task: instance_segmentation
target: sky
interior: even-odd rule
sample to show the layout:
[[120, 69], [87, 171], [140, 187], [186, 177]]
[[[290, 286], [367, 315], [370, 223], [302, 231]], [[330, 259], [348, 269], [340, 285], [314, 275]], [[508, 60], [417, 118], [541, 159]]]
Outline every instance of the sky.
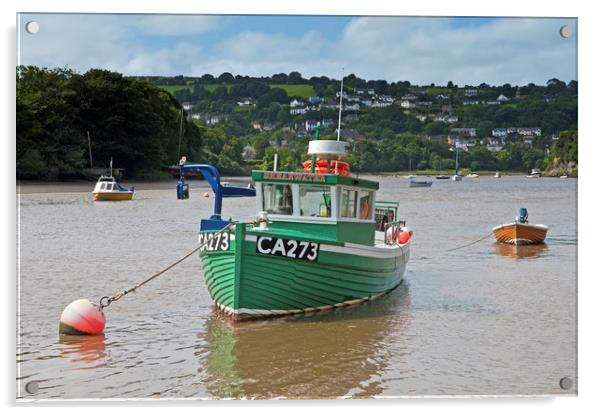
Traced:
[[[96, 14], [19, 14], [18, 19], [18, 64], [45, 67], [68, 67], [82, 73], [91, 68], [103, 68], [131, 75], [200, 76], [207, 73], [217, 76], [225, 71], [237, 75], [262, 76], [299, 71], [305, 78], [324, 75], [338, 80], [344, 72], [369, 80], [406, 81], [421, 85], [431, 84], [444, 85], [449, 81], [461, 86], [485, 83], [499, 85], [545, 84], [548, 79], [557, 78], [566, 82], [577, 79], [577, 19], [573, 18], [379, 17], [344, 16], [136, 15]], [[40, 30], [34, 35], [24, 30], [28, 21], [37, 21]], [[572, 35], [566, 39], [558, 31], [564, 24], [572, 28]]]

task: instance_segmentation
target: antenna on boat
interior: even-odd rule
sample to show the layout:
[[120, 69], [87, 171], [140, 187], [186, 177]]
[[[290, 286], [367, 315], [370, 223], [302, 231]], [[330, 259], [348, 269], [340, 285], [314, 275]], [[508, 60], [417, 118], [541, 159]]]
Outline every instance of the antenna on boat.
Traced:
[[113, 167], [113, 159], [111, 156], [110, 161], [110, 177], [113, 177], [112, 171]]
[[342, 68], [342, 75], [340, 93], [339, 113], [338, 120], [337, 137], [337, 141], [340, 141], [340, 132], [341, 124], [342, 108], [343, 90], [344, 72], [344, 68]]

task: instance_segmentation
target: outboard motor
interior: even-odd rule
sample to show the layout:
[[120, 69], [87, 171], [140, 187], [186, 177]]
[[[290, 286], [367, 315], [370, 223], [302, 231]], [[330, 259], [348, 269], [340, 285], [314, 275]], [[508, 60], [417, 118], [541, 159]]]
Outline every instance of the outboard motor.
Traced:
[[189, 184], [184, 182], [183, 178], [182, 177], [177, 183], [177, 199], [181, 200], [190, 198], [189, 197]]
[[526, 208], [520, 208], [519, 211], [519, 218], [518, 218], [520, 223], [528, 223], [528, 213]]

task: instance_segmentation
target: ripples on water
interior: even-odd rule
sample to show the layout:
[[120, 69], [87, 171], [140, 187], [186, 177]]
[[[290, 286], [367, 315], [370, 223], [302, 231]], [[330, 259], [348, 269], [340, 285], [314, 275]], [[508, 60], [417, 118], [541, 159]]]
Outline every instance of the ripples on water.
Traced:
[[[406, 179], [382, 178], [379, 200], [400, 200], [401, 214], [415, 231], [410, 262], [404, 284], [385, 298], [358, 307], [305, 316], [233, 325], [215, 313], [203, 281], [198, 258], [192, 257], [154, 282], [106, 308], [108, 323], [104, 336], [58, 336], [58, 319], [65, 305], [78, 298], [97, 299], [133, 285], [182, 256], [195, 245], [199, 219], [211, 213], [213, 200], [204, 198], [197, 182], [188, 201], [176, 201], [175, 190], [138, 191], [133, 202], [93, 203], [89, 194], [42, 194], [21, 196], [18, 376], [20, 397], [33, 398], [24, 391], [24, 384], [34, 379], [41, 386], [35, 398], [107, 398], [150, 397], [247, 398], [313, 398], [469, 394], [563, 394], [558, 381], [566, 375], [576, 380], [576, 180], [528, 180], [518, 177], [459, 182], [435, 181], [432, 188], [408, 188]], [[446, 251], [478, 239], [496, 225], [513, 219], [519, 207], [528, 207], [532, 223], [546, 223], [550, 228], [546, 245], [526, 247], [499, 246], [491, 238], [462, 250]], [[225, 215], [249, 218], [256, 212], [250, 199], [225, 200]]]

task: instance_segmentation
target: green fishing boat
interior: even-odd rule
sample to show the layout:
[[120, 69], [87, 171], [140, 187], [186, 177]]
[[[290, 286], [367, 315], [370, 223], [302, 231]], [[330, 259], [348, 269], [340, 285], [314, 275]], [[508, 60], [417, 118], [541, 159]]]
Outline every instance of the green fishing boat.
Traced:
[[[214, 214], [209, 218], [201, 220], [199, 237], [201, 258], [207, 287], [217, 307], [235, 320], [270, 317], [323, 310], [356, 304], [383, 296], [400, 285], [410, 254], [411, 232], [398, 217], [397, 203], [375, 201], [379, 183], [350, 175], [348, 164], [339, 160], [346, 154], [347, 143], [333, 140], [319, 140], [316, 132], [316, 140], [310, 141], [308, 154], [313, 158], [305, 163], [307, 172], [253, 171], [251, 177], [255, 187], [222, 186], [217, 169], [210, 165], [194, 164], [181, 164], [182, 179], [178, 182], [178, 198], [186, 198], [184, 176], [185, 170], [198, 169], [215, 192]], [[257, 216], [253, 222], [222, 220], [221, 211], [224, 192], [231, 196], [251, 196], [255, 194]]]

